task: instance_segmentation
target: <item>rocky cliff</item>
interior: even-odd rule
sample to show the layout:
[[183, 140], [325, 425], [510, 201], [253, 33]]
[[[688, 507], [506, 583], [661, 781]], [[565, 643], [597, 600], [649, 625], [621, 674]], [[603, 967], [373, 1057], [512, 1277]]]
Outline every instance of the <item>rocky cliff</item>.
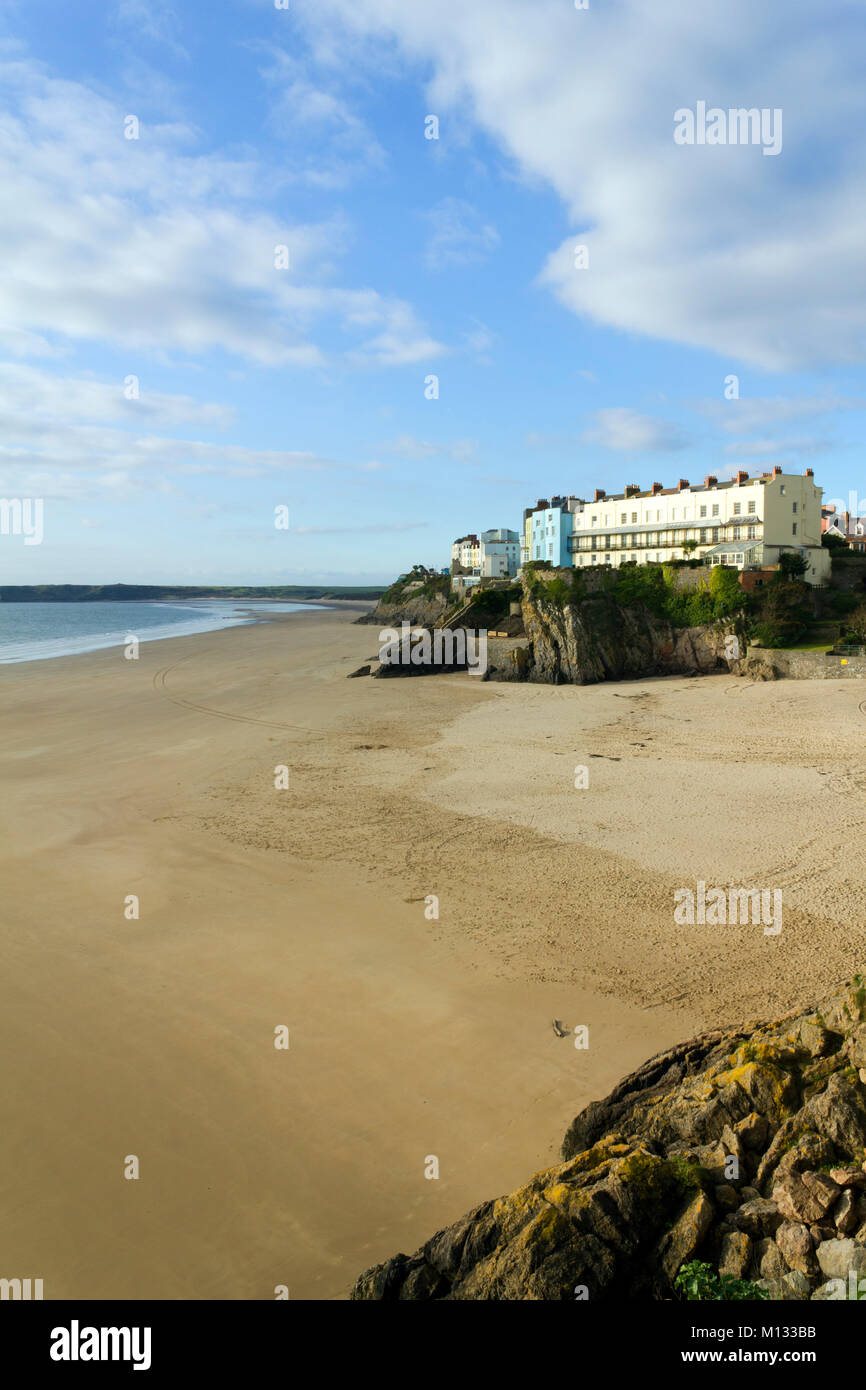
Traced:
[[[639, 603], [627, 605], [618, 602], [602, 570], [581, 577], [579, 596], [570, 595], [564, 600], [551, 599], [542, 588], [523, 587], [521, 602], [522, 622], [503, 615], [497, 618], [485, 611], [485, 596], [480, 590], [473, 604], [457, 619], [471, 631], [497, 632], [508, 624], [511, 637], [487, 637], [487, 679], [498, 681], [526, 681], [551, 684], [583, 684], [667, 674], [703, 674], [719, 669], [737, 670], [737, 663], [726, 659], [726, 643], [735, 630], [731, 620], [691, 627], [676, 627]], [[397, 604], [381, 602], [356, 621], [398, 630], [404, 620], [416, 627], [434, 628], [455, 605], [455, 600], [411, 594]], [[436, 665], [371, 670], [371, 675], [435, 675]]]
[[441, 595], [429, 597], [409, 593], [397, 603], [388, 603], [381, 599], [373, 609], [357, 618], [356, 623], [376, 626], [381, 629], [399, 627], [404, 620], [414, 626], [431, 628], [439, 623], [449, 608], [454, 606], [454, 601]]
[[725, 641], [732, 630], [729, 623], [677, 629], [639, 605], [631, 607], [621, 606], [609, 591], [593, 592], [578, 602], [558, 603], [530, 591], [524, 591], [522, 603], [524, 630], [530, 649], [520, 674], [511, 674], [506, 651], [490, 665], [490, 679], [519, 679], [554, 684], [567, 683], [584, 684], [662, 674], [695, 674], [729, 667], [725, 657]]
[[852, 984], [807, 1013], [733, 1031], [704, 1034], [655, 1057], [575, 1118], [564, 1139], [561, 1163], [505, 1197], [485, 1202], [408, 1256], [400, 1254], [360, 1275], [352, 1299], [547, 1300], [648, 1300], [674, 1297], [673, 1281], [681, 1265], [698, 1258], [724, 1274], [755, 1281], [774, 1300], [849, 1298], [860, 1282], [866, 1296], [866, 992], [856, 975]]

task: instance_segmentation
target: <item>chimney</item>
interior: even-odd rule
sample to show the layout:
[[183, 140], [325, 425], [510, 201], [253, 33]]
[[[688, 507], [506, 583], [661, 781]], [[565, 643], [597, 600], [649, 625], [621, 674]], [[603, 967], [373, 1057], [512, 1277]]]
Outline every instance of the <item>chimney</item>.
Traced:
[[653, 496], [657, 495], [662, 492], [663, 488], [662, 484], [657, 482], [653, 482], [651, 489], [651, 495]]
[[747, 471], [739, 470], [736, 476], [736, 481], [737, 485], [741, 485], [749, 479], [749, 474]]
[[811, 468], [806, 468], [804, 476], [809, 478], [814, 477], [814, 470]]
[[678, 491], [681, 491], [690, 487], [689, 480], [681, 478], [678, 483]]
[[594, 501], [597, 502], [604, 499], [606, 497], [606, 493], [604, 489], [596, 489], [594, 495]]
[[717, 476], [711, 475], [706, 475], [704, 482], [704, 486], [709, 487], [716, 486], [718, 482]]
[[627, 499], [640, 493], [640, 489], [639, 485], [633, 484], [626, 484], [624, 491], [624, 497]]
[[775, 465], [773, 471], [773, 476], [774, 478], [781, 475], [783, 471], [781, 465]]

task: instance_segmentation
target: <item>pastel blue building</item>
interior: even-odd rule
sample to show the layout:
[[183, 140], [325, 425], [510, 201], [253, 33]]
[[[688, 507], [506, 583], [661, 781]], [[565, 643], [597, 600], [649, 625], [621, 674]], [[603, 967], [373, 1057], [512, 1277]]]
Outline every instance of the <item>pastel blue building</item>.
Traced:
[[526, 509], [524, 513], [524, 543], [522, 561], [548, 561], [554, 566], [571, 567], [574, 561], [569, 549], [569, 539], [572, 533], [573, 512], [568, 503], [576, 499], [555, 496], [550, 499], [539, 499], [535, 508]]

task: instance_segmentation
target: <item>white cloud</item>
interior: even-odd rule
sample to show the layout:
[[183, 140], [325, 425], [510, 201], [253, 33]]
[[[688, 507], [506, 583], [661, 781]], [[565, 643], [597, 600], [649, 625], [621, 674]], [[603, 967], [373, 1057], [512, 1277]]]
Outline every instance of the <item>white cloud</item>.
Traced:
[[[51, 79], [34, 63], [8, 60], [0, 64], [7, 113], [0, 115], [0, 176], [4, 190], [4, 216], [0, 225], [0, 318], [8, 341], [21, 350], [56, 351], [56, 341], [101, 340], [130, 349], [196, 354], [219, 349], [263, 365], [317, 366], [329, 356], [315, 336], [334, 331], [350, 338], [342, 358], [383, 366], [420, 361], [442, 351], [404, 300], [384, 297], [373, 290], [333, 286], [333, 260], [345, 249], [346, 229], [340, 218], [317, 224], [281, 221], [259, 204], [279, 186], [280, 173], [245, 160], [184, 153], [197, 136], [186, 125], [141, 125], [139, 140], [124, 139], [124, 110], [76, 83]], [[275, 268], [275, 247], [289, 247], [290, 269]]]
[[127, 401], [117, 385], [86, 378], [52, 378], [32, 368], [8, 363], [0, 366], [0, 490], [6, 495], [27, 495], [67, 499], [110, 497], [125, 501], [149, 491], [180, 492], [182, 486], [207, 477], [246, 479], [289, 474], [327, 472], [361, 477], [380, 468], [378, 461], [343, 463], [307, 451], [260, 449], [224, 442], [177, 438], [151, 431], [155, 425], [170, 428], [189, 424], [224, 430], [233, 420], [233, 412], [221, 406], [197, 402], [190, 397], [144, 392], [140, 400]]
[[311, 81], [298, 61], [281, 52], [276, 52], [274, 65], [264, 70], [263, 75], [276, 88], [268, 125], [284, 148], [281, 152], [281, 166], [292, 177], [319, 189], [341, 188], [367, 172], [383, 168], [386, 163], [385, 151], [366, 123], [337, 92]]
[[424, 259], [428, 268], [436, 270], [471, 265], [484, 260], [499, 244], [499, 234], [493, 225], [486, 221], [472, 204], [454, 197], [445, 197], [423, 216], [432, 229], [425, 248]]
[[617, 452], [648, 452], [681, 450], [686, 447], [687, 441], [676, 424], [641, 415], [631, 408], [604, 408], [593, 414], [593, 424], [582, 434], [582, 442], [597, 445]]
[[164, 427], [193, 424], [224, 428], [233, 421], [235, 412], [232, 408], [216, 403], [201, 403], [188, 396], [149, 391], [145, 382], [139, 382], [139, 399], [128, 398], [124, 381], [110, 383], [88, 376], [61, 378], [25, 364], [0, 363], [0, 411], [8, 416], [32, 414], [44, 421], [52, 420], [70, 424], [79, 421], [118, 421], [131, 425], [159, 424]]
[[[323, 0], [300, 13], [301, 21], [352, 53], [358, 36], [398, 43], [406, 59], [433, 71], [425, 93], [431, 111], [473, 122], [500, 143], [527, 181], [555, 188], [570, 215], [574, 233], [551, 252], [540, 278], [574, 313], [622, 331], [680, 342], [769, 368], [862, 361], [866, 352], [866, 198], [862, 29], [848, 0], [831, 0], [819, 9], [807, 0], [769, 7], [742, 0], [684, 8], [682, 0], [632, 0], [579, 12], [564, 0], [440, 0], [434, 7], [397, 0]], [[674, 112], [703, 99], [710, 105], [782, 108], [785, 144], [781, 155], [767, 159], [756, 146], [678, 146], [673, 142]], [[574, 269], [574, 243], [590, 246], [590, 269]]]
[[731, 433], [751, 433], [769, 429], [774, 430], [782, 424], [855, 410], [866, 410], [866, 398], [831, 396], [822, 397], [807, 396], [789, 397], [742, 397], [736, 400], [702, 400], [694, 403], [694, 407], [725, 431]]
[[435, 457], [446, 457], [461, 463], [471, 463], [477, 456], [478, 446], [476, 441], [469, 439], [460, 439], [448, 443], [434, 442], [417, 439], [413, 436], [404, 434], [388, 441], [384, 446], [388, 453], [413, 461], [420, 461]]
[[190, 57], [179, 39], [181, 26], [177, 13], [166, 0], [118, 0], [114, 18], [116, 26], [123, 32], [133, 31], [137, 39], [144, 38], [158, 45], [167, 47], [174, 56], [186, 59]]

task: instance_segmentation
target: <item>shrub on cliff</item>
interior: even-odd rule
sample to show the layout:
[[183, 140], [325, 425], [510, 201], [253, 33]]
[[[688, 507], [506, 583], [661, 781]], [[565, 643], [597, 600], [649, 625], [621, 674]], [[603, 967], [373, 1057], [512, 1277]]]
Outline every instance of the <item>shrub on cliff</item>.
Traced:
[[778, 649], [792, 646], [802, 638], [812, 618], [809, 587], [801, 580], [785, 578], [781, 571], [766, 588], [760, 600], [753, 632], [765, 647]]
[[700, 1261], [693, 1261], [681, 1267], [675, 1281], [675, 1288], [687, 1301], [725, 1301], [766, 1300], [769, 1293], [754, 1282], [716, 1273], [708, 1263]]

